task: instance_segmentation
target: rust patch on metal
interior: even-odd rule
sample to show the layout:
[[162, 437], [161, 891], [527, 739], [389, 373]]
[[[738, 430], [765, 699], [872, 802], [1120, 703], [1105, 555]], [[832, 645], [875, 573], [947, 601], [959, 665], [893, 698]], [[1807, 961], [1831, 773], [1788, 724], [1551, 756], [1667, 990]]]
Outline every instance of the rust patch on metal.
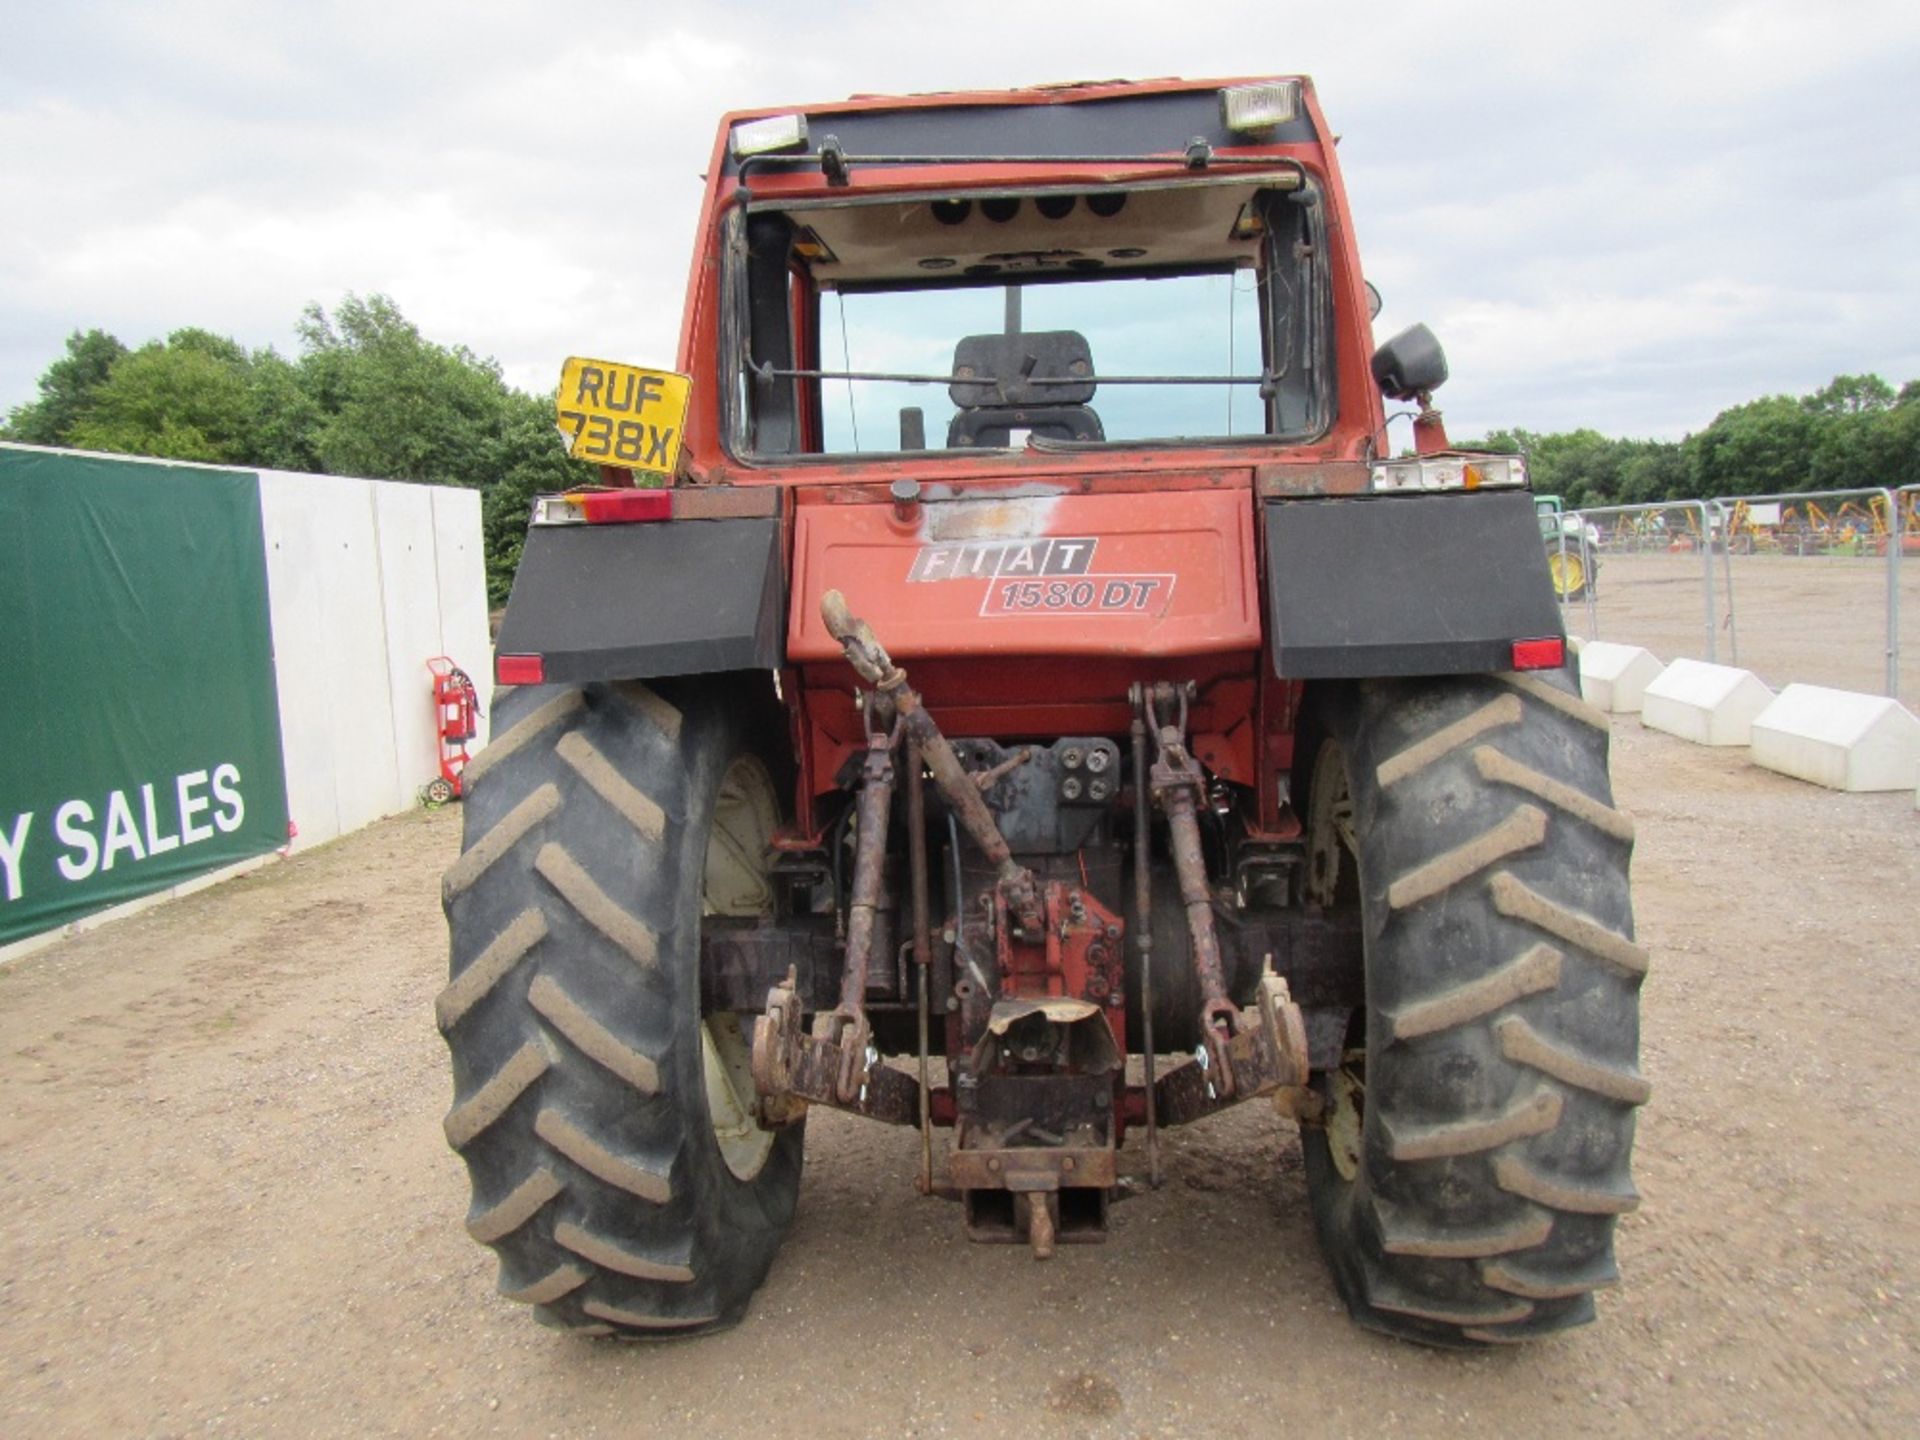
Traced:
[[1283, 498], [1367, 494], [1371, 484], [1370, 467], [1363, 462], [1337, 461], [1310, 463], [1272, 463], [1255, 467], [1254, 474], [1257, 493], [1266, 498]]

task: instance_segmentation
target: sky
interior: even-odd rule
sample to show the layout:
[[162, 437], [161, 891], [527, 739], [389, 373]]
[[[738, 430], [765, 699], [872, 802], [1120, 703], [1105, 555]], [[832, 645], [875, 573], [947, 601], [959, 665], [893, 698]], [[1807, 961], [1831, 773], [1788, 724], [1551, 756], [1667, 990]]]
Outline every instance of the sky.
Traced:
[[306, 304], [384, 292], [431, 339], [497, 358], [513, 384], [546, 391], [568, 353], [671, 365], [704, 168], [723, 111], [848, 96], [1117, 77], [1311, 74], [1335, 131], [1366, 273], [1386, 297], [1375, 338], [1425, 320], [1446, 345], [1453, 377], [1438, 398], [1456, 437], [1505, 426], [1679, 439], [1728, 406], [1765, 394], [1810, 392], [1840, 372], [1920, 379], [1920, 7], [1907, 0], [1669, 4], [1501, 0], [1313, 6], [1283, 3], [915, 4], [724, 0], [681, 8], [432, 1], [0, 0], [0, 411], [28, 400], [70, 331], [100, 327], [135, 345], [193, 325], [296, 355], [295, 323]]

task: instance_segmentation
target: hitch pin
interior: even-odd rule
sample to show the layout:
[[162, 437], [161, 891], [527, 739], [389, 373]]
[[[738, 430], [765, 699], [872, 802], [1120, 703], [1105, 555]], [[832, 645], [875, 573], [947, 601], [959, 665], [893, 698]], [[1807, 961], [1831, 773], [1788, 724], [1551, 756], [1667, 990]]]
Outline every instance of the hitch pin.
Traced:
[[1034, 750], [1029, 746], [1022, 749], [999, 764], [983, 771], [974, 772], [972, 777], [976, 786], [983, 793], [991, 789], [1001, 779], [1032, 758]]

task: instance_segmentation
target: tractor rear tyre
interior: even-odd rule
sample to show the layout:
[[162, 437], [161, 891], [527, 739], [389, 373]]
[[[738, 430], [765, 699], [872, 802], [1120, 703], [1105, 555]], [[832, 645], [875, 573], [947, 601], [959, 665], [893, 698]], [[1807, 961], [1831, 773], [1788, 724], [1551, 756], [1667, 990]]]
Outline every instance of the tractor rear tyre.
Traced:
[[1310, 714], [1308, 899], [1328, 905], [1359, 904], [1365, 937], [1365, 1008], [1353, 1016], [1340, 1069], [1320, 1077], [1323, 1119], [1303, 1132], [1308, 1184], [1319, 1237], [1340, 1293], [1358, 1324], [1418, 1342], [1457, 1348], [1523, 1340], [1591, 1320], [1594, 1289], [1613, 1283], [1615, 1218], [1638, 1204], [1629, 1173], [1636, 1110], [1650, 1090], [1637, 1071], [1638, 995], [1648, 956], [1634, 941], [1628, 882], [1632, 821], [1612, 806], [1606, 717], [1583, 702], [1559, 671], [1533, 674], [1362, 682], [1320, 693]]
[[447, 1139], [468, 1165], [473, 1197], [466, 1228], [500, 1258], [500, 1290], [558, 1329], [640, 1337], [680, 1336], [736, 1323], [767, 1271], [792, 1218], [801, 1170], [802, 1128], [766, 1129], [758, 1125], [745, 1035], [734, 1015], [701, 1016], [699, 974], [701, 915], [768, 913], [767, 842], [780, 817], [779, 793], [742, 718], [752, 708], [722, 685], [662, 693], [629, 684], [514, 688], [495, 699], [493, 742], [466, 767], [464, 851], [442, 881], [451, 934], [451, 982], [437, 1001], [437, 1019], [452, 1053], [456, 1100], [445, 1121]]

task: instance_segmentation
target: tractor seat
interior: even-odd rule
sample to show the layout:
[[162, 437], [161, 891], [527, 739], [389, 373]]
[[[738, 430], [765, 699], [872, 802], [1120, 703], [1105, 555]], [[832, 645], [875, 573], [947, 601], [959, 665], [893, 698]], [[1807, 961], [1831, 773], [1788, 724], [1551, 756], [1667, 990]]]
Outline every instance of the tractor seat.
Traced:
[[1043, 438], [1070, 441], [1098, 441], [1106, 439], [1099, 417], [1086, 403], [1097, 388], [1089, 346], [1085, 337], [1074, 330], [966, 336], [957, 344], [949, 395], [958, 409], [949, 426], [948, 448], [1009, 448], [1014, 431], [1026, 431]]
[[1099, 416], [1086, 405], [1017, 407], [983, 407], [958, 411], [949, 425], [947, 448], [1010, 448], [1014, 430], [1024, 430], [1042, 438], [1075, 441], [1101, 441], [1106, 437]]

